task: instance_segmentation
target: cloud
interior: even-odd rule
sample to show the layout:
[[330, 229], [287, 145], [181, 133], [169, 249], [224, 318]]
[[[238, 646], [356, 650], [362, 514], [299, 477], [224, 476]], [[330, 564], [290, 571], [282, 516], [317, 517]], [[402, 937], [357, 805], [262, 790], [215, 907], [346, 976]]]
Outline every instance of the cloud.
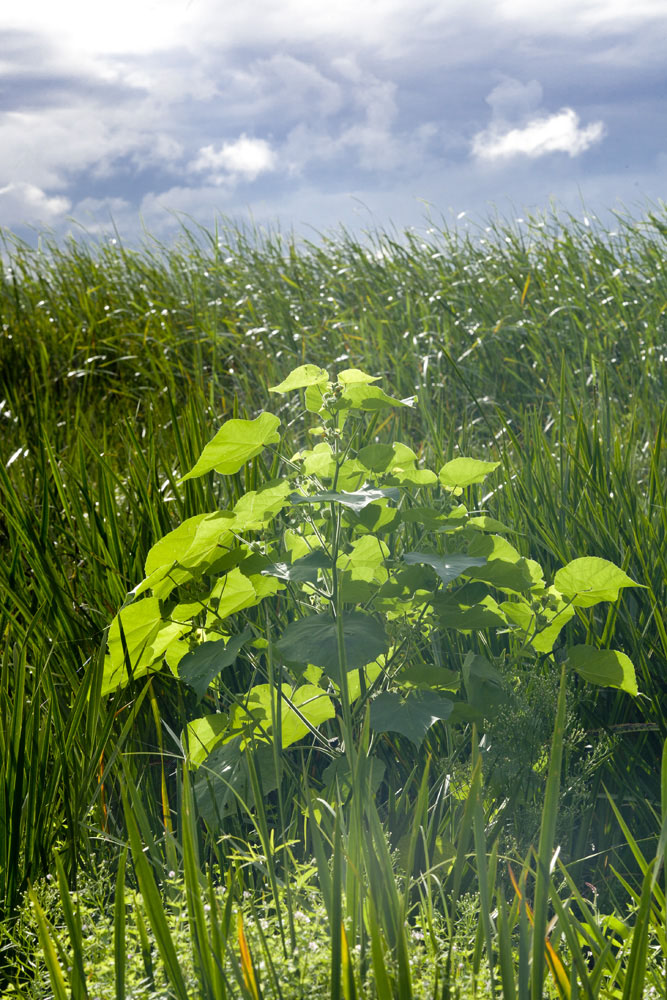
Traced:
[[540, 105], [544, 91], [538, 80], [532, 80], [525, 84], [514, 78], [506, 77], [485, 97], [486, 103], [491, 107], [494, 119], [511, 121], [517, 118], [521, 119], [535, 111]]
[[33, 222], [50, 223], [58, 219], [70, 210], [71, 204], [68, 198], [61, 196], [49, 196], [40, 188], [33, 184], [22, 182], [15, 182], [0, 188], [0, 217], [4, 225], [9, 225]]
[[237, 140], [225, 143], [217, 150], [211, 145], [200, 148], [198, 157], [190, 163], [190, 170], [207, 174], [210, 181], [216, 184], [237, 180], [254, 181], [259, 175], [276, 169], [277, 157], [267, 140], [248, 137], [244, 132]]
[[605, 133], [604, 122], [598, 121], [580, 128], [578, 114], [572, 108], [564, 108], [551, 116], [533, 118], [525, 126], [504, 130], [495, 123], [487, 129], [476, 134], [472, 142], [472, 155], [481, 160], [493, 161], [504, 160], [518, 156], [526, 156], [532, 159], [556, 152], [565, 152], [571, 157], [577, 156], [602, 139]]

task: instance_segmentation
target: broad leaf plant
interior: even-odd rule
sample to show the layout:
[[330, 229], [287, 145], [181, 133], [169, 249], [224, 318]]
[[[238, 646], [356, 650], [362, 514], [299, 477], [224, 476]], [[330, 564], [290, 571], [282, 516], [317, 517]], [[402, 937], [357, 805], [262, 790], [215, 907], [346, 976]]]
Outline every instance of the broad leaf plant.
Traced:
[[[165, 666], [207, 706], [182, 735], [191, 766], [243, 779], [244, 751], [250, 744], [270, 762], [275, 751], [305, 740], [316, 741], [334, 760], [352, 752], [368, 709], [371, 733], [401, 733], [419, 747], [431, 726], [484, 720], [505, 697], [505, 679], [497, 662], [471, 648], [461, 663], [447, 655], [447, 633], [495, 630], [506, 634], [510, 660], [556, 657], [588, 682], [637, 694], [634, 666], [624, 653], [591, 645], [557, 646], [562, 628], [579, 612], [601, 602], [616, 602], [622, 589], [638, 585], [613, 563], [597, 557], [580, 557], [559, 569], [549, 583], [537, 561], [523, 557], [505, 536], [512, 531], [491, 517], [471, 511], [461, 502], [465, 490], [493, 473], [500, 463], [465, 457], [454, 458], [436, 472], [422, 467], [414, 450], [402, 443], [369, 443], [369, 428], [394, 410], [414, 403], [390, 397], [377, 385], [378, 379], [357, 369], [342, 370], [333, 381], [325, 370], [305, 363], [269, 392], [280, 395], [299, 393], [317, 425], [310, 430], [316, 444], [290, 456], [283, 452], [279, 417], [265, 411], [254, 420], [226, 420], [182, 481], [212, 473], [232, 477], [263, 452], [271, 449], [279, 476], [244, 494], [233, 507], [189, 518], [151, 547], [143, 579], [110, 625], [103, 688], [104, 695]], [[241, 657], [259, 682], [240, 694], [225, 682], [225, 675]], [[280, 615], [271, 614], [271, 602], [281, 601]]]

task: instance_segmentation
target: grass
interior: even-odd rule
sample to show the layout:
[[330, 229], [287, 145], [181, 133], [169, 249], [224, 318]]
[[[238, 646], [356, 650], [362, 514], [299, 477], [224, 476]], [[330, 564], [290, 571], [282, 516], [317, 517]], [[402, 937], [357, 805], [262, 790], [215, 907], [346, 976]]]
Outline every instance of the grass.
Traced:
[[[586, 996], [583, 974], [575, 959], [582, 934], [599, 977], [590, 988], [640, 997], [637, 967], [654, 976], [665, 950], [659, 915], [664, 906], [646, 860], [660, 854], [661, 785], [657, 765], [667, 733], [666, 535], [665, 477], [667, 310], [664, 210], [641, 219], [619, 218], [614, 233], [553, 215], [461, 234], [437, 227], [400, 234], [373, 232], [363, 242], [345, 231], [308, 244], [278, 233], [185, 227], [176, 246], [58, 243], [45, 234], [35, 250], [6, 233], [0, 291], [0, 908], [4, 975], [29, 997], [47, 989], [26, 893], [62, 864], [61, 892], [40, 894], [60, 966], [68, 934], [62, 901], [74, 887], [93, 940], [81, 948], [88, 968], [108, 949], [100, 995], [114, 995], [121, 961], [112, 962], [112, 891], [100, 900], [93, 892], [99, 867], [115, 879], [128, 833], [120, 787], [130, 796], [138, 831], [124, 893], [139, 892], [136, 845], [143, 842], [188, 991], [207, 981], [210, 995], [253, 995], [252, 978], [241, 956], [235, 911], [240, 906], [251, 953], [277, 962], [274, 942], [301, 935], [296, 912], [312, 912], [316, 950], [303, 952], [303, 962], [260, 971], [265, 996], [294, 975], [310, 995], [457, 995], [443, 992], [457, 954], [465, 953], [463, 996], [477, 975], [492, 976], [504, 996], [525, 996], [529, 922], [508, 877], [503, 854], [527, 874], [543, 811], [557, 694], [539, 676], [530, 681], [546, 721], [539, 739], [524, 722], [533, 710], [518, 700], [482, 755], [480, 788], [471, 771], [470, 733], [445, 730], [417, 755], [400, 737], [382, 747], [386, 766], [375, 818], [347, 810], [335, 787], [304, 796], [304, 771], [313, 761], [303, 749], [285, 754], [280, 798], [268, 796], [265, 814], [234, 808], [215, 835], [196, 822], [191, 834], [190, 896], [186, 887], [183, 795], [177, 739], [194, 706], [166, 674], [115, 699], [99, 698], [105, 628], [143, 572], [144, 559], [154, 541], [187, 517], [233, 503], [250, 484], [241, 476], [176, 483], [225, 417], [254, 414], [265, 405], [268, 389], [299, 363], [371, 369], [401, 399], [418, 393], [418, 405], [377, 430], [406, 440], [434, 467], [459, 453], [502, 461], [502, 486], [471, 498], [518, 531], [513, 544], [550, 570], [584, 553], [608, 558], [643, 585], [605, 612], [582, 608], [569, 628], [575, 641], [622, 648], [636, 665], [641, 696], [569, 685], [556, 834], [544, 833], [542, 863], [554, 835], [567, 865], [552, 888], [539, 867], [532, 970], [541, 965], [540, 928], [551, 914]], [[230, 964], [224, 971], [187, 964], [185, 934], [212, 935], [191, 888], [196, 871], [210, 872], [215, 892], [230, 870], [245, 873], [229, 914]], [[146, 972], [146, 942], [157, 928], [127, 909], [127, 983], [138, 984]], [[513, 764], [502, 739], [516, 744], [519, 772], [494, 785], [493, 760]], [[285, 403], [282, 414], [296, 451], [305, 441], [305, 421]], [[386, 921], [404, 908], [424, 945]], [[584, 882], [594, 883], [604, 915], [583, 898]], [[463, 899], [482, 920], [465, 920], [457, 908]], [[470, 822], [470, 839], [462, 848], [458, 827]], [[378, 866], [364, 846], [369, 836], [381, 861]], [[419, 793], [428, 755], [431, 778]], [[412, 856], [412, 875], [400, 872]]]

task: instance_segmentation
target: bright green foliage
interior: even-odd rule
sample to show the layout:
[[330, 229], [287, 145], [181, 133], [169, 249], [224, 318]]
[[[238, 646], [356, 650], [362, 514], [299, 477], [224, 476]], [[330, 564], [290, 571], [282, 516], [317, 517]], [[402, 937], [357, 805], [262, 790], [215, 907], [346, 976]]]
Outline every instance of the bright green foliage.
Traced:
[[442, 467], [439, 472], [439, 480], [445, 488], [461, 488], [483, 482], [488, 475], [500, 466], [500, 462], [491, 462], [461, 457], [452, 460]]
[[263, 413], [253, 420], [230, 420], [225, 423], [214, 437], [206, 446], [195, 466], [184, 476], [181, 481], [201, 476], [213, 470], [221, 474], [229, 475], [238, 471], [249, 461], [269, 445], [278, 443], [280, 439], [277, 430], [280, 420], [272, 414]]
[[300, 388], [304, 388], [309, 386], [326, 384], [329, 378], [328, 373], [323, 369], [311, 364], [306, 364], [292, 371], [279, 385], [269, 388], [269, 392], [284, 394]]
[[108, 635], [109, 662], [105, 667], [101, 693], [106, 694], [129, 681], [145, 675], [150, 667], [163, 657], [169, 645], [189, 630], [189, 623], [170, 622], [161, 618], [160, 603], [156, 597], [142, 599], [124, 608], [112, 622]]
[[602, 601], [616, 601], [622, 588], [638, 586], [622, 570], [607, 560], [595, 557], [582, 557], [574, 560], [558, 571], [554, 579], [554, 586], [564, 596], [572, 599], [573, 605], [581, 607], [590, 607]]
[[585, 680], [590, 683], [622, 689], [635, 697], [638, 692], [634, 668], [628, 656], [621, 652], [609, 649], [599, 649], [586, 645], [575, 645], [568, 650], [568, 657], [569, 663], [579, 674]]
[[[484, 514], [471, 514], [456, 498], [485, 479], [500, 463], [457, 457], [435, 472], [419, 467], [417, 452], [401, 443], [368, 442], [363, 430], [373, 413], [408, 405], [385, 394], [374, 378], [357, 369], [345, 371], [333, 382], [321, 367], [305, 364], [296, 369], [272, 390], [281, 394], [304, 390], [308, 411], [318, 418], [321, 443], [283, 459], [277, 418], [265, 412], [254, 420], [231, 420], [223, 425], [184, 480], [210, 471], [237, 473], [269, 444], [277, 447], [280, 477], [240, 495], [231, 509], [189, 519], [152, 547], [146, 562], [146, 579], [134, 593], [153, 592], [122, 609], [109, 631], [110, 664], [104, 679], [104, 693], [144, 673], [164, 656], [201, 701], [212, 686], [227, 699], [223, 711], [190, 722], [187, 738], [191, 764], [200, 764], [220, 743], [234, 745], [239, 754], [253, 742], [277, 741], [281, 750], [327, 726], [339, 705], [345, 751], [352, 754], [364, 706], [370, 698], [370, 729], [402, 734], [418, 746], [436, 722], [489, 718], [506, 701], [513, 651], [533, 657], [550, 654], [577, 608], [613, 600], [634, 581], [604, 559], [578, 559], [557, 572], [549, 587], [539, 564], [525, 557], [501, 535], [505, 526]], [[578, 645], [570, 652], [569, 663], [587, 680], [637, 693], [633, 667], [625, 654]], [[472, 648], [461, 662], [433, 663], [432, 650], [442, 629], [468, 633], [494, 631], [501, 626], [511, 643], [497, 662]], [[267, 679], [244, 693], [230, 689], [224, 678], [240, 657]], [[288, 586], [291, 621], [275, 635], [266, 629], [269, 601]], [[274, 687], [275, 657], [285, 680]], [[406, 629], [412, 637], [409, 644], [399, 639]], [[265, 617], [252, 610], [264, 603]], [[420, 548], [411, 547], [417, 530]]]

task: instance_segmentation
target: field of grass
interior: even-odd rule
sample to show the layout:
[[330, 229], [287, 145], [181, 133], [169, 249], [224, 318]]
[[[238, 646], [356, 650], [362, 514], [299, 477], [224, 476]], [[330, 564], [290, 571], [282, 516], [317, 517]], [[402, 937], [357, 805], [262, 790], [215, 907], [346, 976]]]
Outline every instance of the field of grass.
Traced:
[[[613, 232], [553, 215], [461, 234], [438, 228], [357, 238], [344, 232], [308, 244], [277, 233], [186, 228], [174, 247], [41, 241], [35, 250], [5, 232], [0, 300], [0, 993], [20, 997], [284, 997], [542, 997], [657, 997], [666, 995], [667, 709], [667, 214], [659, 211], [642, 220], [620, 218]], [[132, 661], [119, 610], [142, 580], [151, 547], [187, 519], [226, 509], [293, 473], [299, 452], [349, 436], [345, 460], [374, 445], [401, 442], [413, 450], [417, 470], [438, 470], [462, 455], [489, 463], [489, 478], [462, 486], [466, 515], [502, 522], [523, 566], [539, 562], [546, 579], [586, 555], [614, 563], [636, 584], [594, 607], [580, 602], [551, 651], [519, 643], [515, 627], [431, 628], [417, 606], [396, 614], [381, 586], [383, 566], [343, 597], [344, 560], [360, 540], [337, 504], [295, 529], [288, 508], [254, 526], [243, 558], [289, 558], [285, 589], [231, 614], [221, 634], [227, 644], [249, 633], [253, 640], [200, 695], [160, 658], [130, 681], [108, 691], [107, 628], [119, 620], [121, 659]], [[433, 697], [465, 689], [470, 708], [427, 727], [423, 739], [374, 725], [398, 674], [358, 678], [355, 698], [347, 690], [342, 624], [337, 635], [339, 666], [320, 684], [333, 715], [304, 726], [294, 743], [281, 742], [281, 678], [321, 683], [310, 667], [303, 677], [274, 640], [325, 600], [288, 576], [305, 533], [323, 536], [334, 551], [333, 566], [312, 579], [331, 582], [332, 621], [359, 608], [388, 625], [393, 649], [411, 650], [400, 669], [442, 669], [451, 679]], [[432, 513], [430, 535], [413, 517], [375, 533], [389, 569], [418, 546], [457, 557], [472, 528], [452, 528], [452, 496], [438, 487], [386, 480]], [[267, 684], [271, 739], [251, 738], [231, 763], [224, 753], [193, 770], [187, 727], [203, 713], [243, 712], [249, 690]], [[360, 368], [401, 405], [365, 404], [345, 428], [333, 418], [321, 437], [305, 383], [288, 394], [268, 392], [303, 364], [327, 370], [335, 399], [346, 393], [336, 373]], [[255, 418], [262, 410], [280, 417], [280, 439], [226, 475], [208, 473], [180, 482], [225, 420]], [[569, 647], [625, 653], [634, 666], [639, 693], [590, 684], [566, 667]], [[493, 669], [479, 689], [502, 688], [494, 701], [474, 695], [468, 654]], [[223, 809], [206, 808], [205, 772], [220, 785], [227, 781]], [[233, 564], [210, 561], [196, 579], [211, 588]], [[200, 640], [212, 638], [209, 619], [196, 619]], [[168, 593], [161, 614], [177, 617]]]

